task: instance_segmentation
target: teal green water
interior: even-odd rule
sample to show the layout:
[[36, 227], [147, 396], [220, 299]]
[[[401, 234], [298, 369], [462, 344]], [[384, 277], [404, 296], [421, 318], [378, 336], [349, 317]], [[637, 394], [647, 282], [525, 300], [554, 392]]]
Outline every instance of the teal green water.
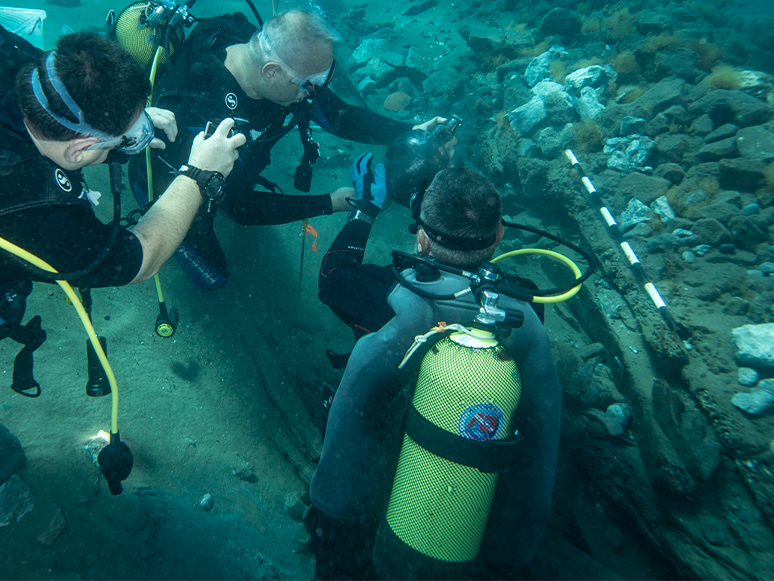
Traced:
[[[116, 3], [104, 0], [84, 0], [77, 6], [64, 6], [57, 4], [51, 4], [42, 0], [12, 0], [1, 5], [5, 7], [14, 7], [24, 9], [44, 10], [46, 14], [43, 24], [43, 40], [45, 49], [52, 49], [57, 38], [64, 32], [85, 30], [104, 31], [106, 18], [110, 9], [118, 12], [130, 3]], [[193, 11], [196, 16], [205, 17], [238, 10], [248, 12], [249, 8], [243, 0], [204, 0], [199, 2]], [[35, 33], [36, 39], [39, 33], [39, 28]]]
[[[310, 568], [292, 553], [294, 531], [284, 524], [284, 494], [290, 489], [304, 490], [273, 446], [271, 417], [255, 368], [267, 353], [278, 360], [297, 391], [314, 402], [321, 381], [337, 381], [322, 352], [326, 347], [343, 352], [352, 347], [350, 331], [316, 299], [316, 279], [321, 257], [345, 220], [342, 214], [313, 220], [320, 234], [320, 253], [305, 252], [302, 301], [295, 302], [300, 278], [298, 224], [244, 229], [224, 220], [218, 225], [236, 274], [228, 287], [212, 295], [193, 288], [173, 263], [163, 270], [165, 296], [183, 312], [183, 325], [173, 344], [151, 335], [156, 306], [153, 285], [99, 292], [98, 325], [109, 338], [121, 385], [128, 385], [121, 409], [122, 433], [136, 451], [137, 465], [123, 497], [93, 496], [94, 469], [81, 459], [79, 429], [103, 427], [108, 414], [82, 394], [83, 348], [82, 332], [63, 304], [50, 307], [45, 287], [39, 284], [30, 314], [43, 310], [50, 337], [36, 364], [46, 382], [46, 396], [39, 402], [19, 402], [7, 389], [0, 399], [0, 420], [18, 434], [29, 456], [29, 468], [22, 476], [32, 484], [43, 508], [53, 501], [62, 506], [69, 525], [52, 550], [42, 550], [34, 540], [51, 518], [40, 510], [14, 530], [0, 528], [0, 578], [160, 578], [306, 575]], [[663, 554], [683, 572], [709, 578], [772, 577], [774, 548], [774, 422], [771, 417], [751, 418], [730, 406], [732, 395], [747, 388], [739, 386], [728, 331], [743, 324], [771, 321], [756, 290], [772, 278], [744, 278], [769, 255], [742, 254], [737, 263], [700, 261], [684, 266], [678, 255], [649, 254], [644, 247], [638, 253], [678, 318], [692, 330], [692, 368], [670, 377], [670, 399], [661, 393], [662, 410], [653, 421], [650, 389], [633, 394], [623, 380], [616, 385], [636, 406], [632, 440], [586, 444], [587, 432], [576, 429], [587, 403], [565, 406], [563, 452], [550, 537], [568, 540], [626, 579], [679, 577], [678, 570], [657, 567]], [[515, 217], [533, 214], [535, 222], [573, 237], [579, 216], [540, 207], [549, 199], [511, 186], [519, 172], [500, 175], [486, 164], [486, 151], [498, 151], [497, 115], [523, 98], [515, 84], [504, 90], [513, 71], [523, 72], [529, 58], [518, 64], [478, 57], [460, 36], [467, 26], [480, 25], [515, 34], [521, 25], [532, 31], [556, 2], [440, 0], [438, 13], [422, 31], [405, 32], [403, 12], [422, 1], [397, 0], [363, 3], [352, 0], [325, 0], [301, 4], [322, 11], [345, 36], [345, 50], [351, 51], [367, 36], [399, 38], [400, 48], [448, 44], [446, 51], [429, 52], [422, 72], [433, 73], [433, 56], [456, 50], [465, 66], [443, 65], [448, 77], [464, 76], [464, 90], [454, 103], [417, 100], [416, 116], [444, 113], [462, 102], [465, 121], [457, 156], [494, 176]], [[729, 44], [718, 56], [738, 67], [774, 71], [760, 51], [741, 52], [705, 18], [687, 19], [693, 13], [727, 15], [730, 23], [742, 17], [774, 16], [774, 0], [627, 2], [630, 11], [681, 12], [680, 32], [700, 46]], [[105, 0], [84, 0], [72, 8], [39, 0], [11, 0], [3, 6], [46, 11], [22, 23], [32, 40], [49, 50], [63, 33], [75, 30], [104, 31], [107, 12], [126, 6]], [[592, 341], [603, 342], [576, 312], [576, 331], [566, 324], [574, 315], [566, 305], [548, 311], [546, 325], [558, 347], [557, 360], [570, 366]], [[366, 147], [317, 133], [328, 158], [315, 167], [315, 191], [322, 193], [347, 184], [349, 163]], [[700, 461], [716, 433], [722, 437], [722, 457], [690, 497], [661, 493], [678, 480], [664, 477], [681, 456], [704, 469]], [[376, 224], [367, 259], [382, 264], [389, 261], [389, 250], [409, 241], [406, 213], [394, 205]], [[299, 154], [297, 137], [279, 144], [269, 178], [289, 185]], [[200, 18], [239, 10], [253, 19], [245, 0], [198, 0], [192, 12]], [[288, 573], [238, 567], [231, 556], [251, 556], [250, 547], [283, 564]], [[644, 358], [640, 331], [632, 324], [631, 338], [620, 339], [624, 354]], [[555, 574], [582, 564], [569, 553], [536, 574]], [[580, 67], [581, 48], [613, 56], [604, 41], [574, 47], [569, 65]], [[574, 6], [585, 17], [604, 6], [609, 16], [621, 5], [590, 0]], [[578, 152], [589, 173], [603, 174], [605, 158]], [[233, 477], [246, 459], [255, 466], [258, 484]], [[581, 383], [610, 387], [612, 380], [595, 367]], [[196, 503], [204, 492], [214, 493], [216, 511], [203, 514]], [[107, 192], [103, 168], [90, 169], [90, 186]], [[7, 373], [18, 346], [5, 340], [0, 348]], [[655, 364], [631, 369], [651, 380], [667, 373]], [[185, 503], [167, 501], [148, 487], [181, 494]], [[369, 106], [384, 115], [384, 94], [369, 97]], [[560, 158], [548, 178], [565, 177], [570, 173]], [[111, 545], [89, 545], [104, 527]], [[615, 263], [618, 250], [598, 251], [602, 261]], [[613, 293], [612, 283], [599, 277], [600, 296]], [[271, 16], [272, 3], [255, 1], [264, 18]], [[629, 77], [646, 88], [662, 79]], [[635, 46], [626, 39], [614, 48], [623, 53]], [[615, 546], [616, 535], [626, 528], [624, 548]], [[639, 455], [652, 438], [664, 444]], [[226, 536], [241, 530], [242, 544]], [[278, 10], [299, 4], [279, 1]], [[514, 155], [501, 166], [518, 165]], [[222, 558], [221, 568], [204, 566]], [[47, 474], [50, 456], [57, 470]], [[182, 571], [176, 561], [192, 560]], [[220, 512], [228, 522], [210, 519]], [[436, 98], [435, 88], [420, 91]], [[165, 517], [166, 529], [153, 521]], [[80, 391], [59, 390], [59, 383]], [[704, 433], [704, 417], [713, 420]], [[770, 227], [764, 243], [774, 240]], [[362, 6], [366, 15], [351, 11]]]

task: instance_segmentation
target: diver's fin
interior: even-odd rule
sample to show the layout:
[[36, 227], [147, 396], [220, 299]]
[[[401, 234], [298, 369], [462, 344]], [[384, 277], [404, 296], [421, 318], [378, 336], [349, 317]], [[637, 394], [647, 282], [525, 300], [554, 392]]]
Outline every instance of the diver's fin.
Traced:
[[345, 369], [351, 353], [340, 354], [332, 351], [326, 348], [325, 353], [329, 361], [334, 369]]

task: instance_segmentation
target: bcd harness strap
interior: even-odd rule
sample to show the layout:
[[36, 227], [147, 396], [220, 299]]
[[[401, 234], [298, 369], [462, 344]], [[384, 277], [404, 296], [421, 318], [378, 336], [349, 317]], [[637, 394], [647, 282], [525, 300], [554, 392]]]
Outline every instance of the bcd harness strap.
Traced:
[[41, 393], [40, 384], [33, 378], [33, 352], [42, 345], [46, 338], [46, 333], [41, 327], [41, 316], [35, 316], [25, 325], [20, 325], [26, 309], [26, 297], [30, 294], [32, 287], [31, 281], [26, 280], [11, 286], [0, 288], [0, 339], [8, 337], [24, 346], [14, 359], [13, 378], [11, 388], [21, 395], [28, 397], [38, 397]]
[[408, 410], [405, 421], [405, 433], [420, 446], [435, 455], [455, 463], [471, 467], [487, 473], [500, 473], [507, 472], [518, 464], [523, 454], [521, 444], [522, 436], [514, 434], [504, 439], [487, 441], [477, 441], [451, 433], [435, 425], [423, 416], [411, 405]]

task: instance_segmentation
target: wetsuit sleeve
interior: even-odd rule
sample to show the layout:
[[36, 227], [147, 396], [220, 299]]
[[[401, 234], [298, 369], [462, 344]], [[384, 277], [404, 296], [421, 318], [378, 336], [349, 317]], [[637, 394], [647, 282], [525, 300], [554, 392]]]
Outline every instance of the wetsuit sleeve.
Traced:
[[525, 321], [521, 328], [515, 329], [505, 343], [518, 365], [522, 376], [523, 388], [517, 425], [523, 440], [523, 458], [517, 467], [501, 476], [496, 493], [483, 547], [487, 557], [502, 566], [523, 566], [529, 563], [547, 526], [553, 490], [559, 440], [561, 407], [561, 388], [550, 348], [548, 334], [533, 310], [524, 304]]
[[348, 104], [328, 89], [320, 91], [315, 100], [316, 108], [313, 113], [312, 120], [325, 130], [341, 138], [362, 143], [388, 145], [403, 133], [412, 130], [413, 124], [400, 122], [377, 114], [365, 108]]
[[318, 216], [332, 214], [332, 204], [330, 194], [312, 195], [288, 195], [265, 191], [254, 191], [252, 185], [256, 178], [251, 178], [244, 164], [238, 162], [231, 174], [226, 179], [226, 196], [219, 206], [240, 225], [269, 225], [282, 224]]
[[[61, 272], [73, 272], [87, 267], [102, 251], [108, 243], [113, 226], [103, 224], [86, 205], [54, 205], [14, 213], [0, 217], [0, 231], [4, 237], [39, 257]], [[131, 231], [121, 228], [112, 250], [104, 262], [91, 274], [83, 278], [70, 281], [73, 286], [96, 287], [119, 286], [127, 284], [135, 278], [142, 264], [143, 254], [141, 243]], [[12, 263], [8, 263], [10, 269], [18, 268]], [[23, 277], [25, 271], [19, 270]]]
[[395, 314], [387, 303], [387, 295], [394, 282], [394, 277], [388, 268], [369, 264], [362, 265], [366, 245], [371, 231], [371, 225], [362, 220], [354, 220], [346, 223], [324, 256], [318, 280], [319, 292], [318, 296], [324, 304], [328, 305], [338, 317], [352, 328], [356, 338], [378, 330], [386, 324]]

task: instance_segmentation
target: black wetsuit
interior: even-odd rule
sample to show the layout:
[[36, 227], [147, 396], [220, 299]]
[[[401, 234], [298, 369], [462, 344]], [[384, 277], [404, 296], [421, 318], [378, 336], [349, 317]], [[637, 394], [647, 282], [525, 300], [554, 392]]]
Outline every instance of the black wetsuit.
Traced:
[[[78, 272], [91, 265], [107, 246], [113, 231], [112, 226], [105, 225], [95, 216], [81, 171], [68, 171], [41, 155], [28, 133], [12, 87], [16, 75], [23, 66], [33, 61], [40, 52], [20, 37], [0, 27], [0, 237], [33, 254], [49, 264], [59, 272]], [[25, 325], [21, 325], [25, 313], [26, 298], [32, 290], [31, 280], [40, 280], [2, 250], [0, 254], [0, 339], [8, 337], [25, 345], [15, 359], [12, 388], [26, 395], [33, 395], [32, 389], [40, 390], [32, 375], [32, 353], [46, 339], [39, 316], [32, 317]], [[143, 253], [141, 243], [133, 233], [120, 227], [112, 250], [98, 267], [85, 276], [69, 281], [76, 287], [100, 287], [125, 285], [135, 278], [142, 265]]]
[[[105, 248], [111, 235], [112, 227], [103, 223], [96, 217], [87, 196], [88, 191], [81, 171], [69, 171], [57, 166], [54, 162], [39, 153], [26, 130], [20, 110], [11, 87], [17, 69], [3, 85], [5, 89], [0, 96], [0, 236], [34, 254], [50, 264], [60, 272], [73, 272], [88, 266]], [[121, 228], [113, 249], [104, 262], [88, 276], [71, 281], [74, 286], [95, 287], [117, 286], [129, 283], [140, 270], [143, 256], [141, 243], [133, 233]], [[0, 285], [6, 285], [25, 278], [34, 278], [4, 252], [0, 252]], [[2, 42], [25, 41], [16, 35], [12, 35], [0, 27]]]
[[[396, 284], [388, 268], [361, 264], [371, 226], [360, 220], [347, 222], [325, 256], [319, 279], [320, 297], [359, 337], [331, 406], [322, 454], [311, 484], [310, 495], [315, 507], [330, 517], [343, 521], [360, 536], [374, 534], [367, 524], [384, 512], [400, 447], [400, 418], [394, 416], [396, 397], [406, 385], [407, 375], [397, 365], [417, 335], [424, 334], [438, 322], [470, 324], [476, 310], [461, 309], [446, 301], [429, 301]], [[504, 296], [499, 306], [523, 311], [525, 323], [501, 341], [513, 355], [522, 375], [523, 389], [518, 418], [522, 457], [517, 467], [500, 476], [481, 554], [497, 574], [529, 563], [548, 521], [559, 440], [561, 390], [540, 308]], [[441, 283], [427, 283], [426, 292], [448, 294], [468, 287], [469, 280], [445, 274]], [[337, 576], [336, 564], [322, 574]], [[336, 559], [322, 554], [321, 559], [336, 563]], [[530, 281], [518, 279], [522, 287]]]
[[[238, 223], [244, 225], [281, 224], [332, 212], [330, 195], [284, 195], [273, 186], [259, 175], [270, 163], [270, 149], [284, 136], [297, 131], [297, 123], [312, 121], [328, 132], [344, 139], [371, 144], [388, 144], [413, 126], [381, 117], [366, 109], [349, 105], [327, 89], [320, 90], [313, 100], [284, 107], [264, 99], [255, 100], [248, 97], [224, 65], [227, 46], [248, 42], [255, 29], [240, 13], [215, 18], [200, 20], [181, 48], [173, 54], [170, 67], [154, 90], [154, 105], [174, 111], [180, 133], [175, 143], [167, 143], [167, 150], [153, 152], [154, 191], [162, 193], [174, 176], [171, 172], [187, 161], [192, 140], [210, 121], [217, 122], [230, 116], [238, 120], [235, 128], [246, 136], [247, 144], [239, 149], [240, 157], [226, 181], [226, 196], [219, 206]], [[216, 288], [226, 283], [228, 273], [225, 256], [212, 230], [213, 216], [201, 210], [176, 258], [191, 278], [205, 288]], [[132, 160], [130, 176], [138, 201], [147, 201], [145, 173], [142, 160]]]
[[[60, 272], [74, 272], [89, 266], [101, 253], [110, 241], [113, 225], [106, 225], [97, 218], [87, 196], [88, 190], [81, 171], [69, 171], [60, 167], [37, 151], [24, 126], [20, 110], [10, 89], [0, 99], [0, 164], [5, 165], [5, 171], [0, 171], [0, 236], [39, 257]], [[141, 243], [131, 231], [119, 227], [118, 237], [104, 262], [87, 276], [69, 281], [72, 285], [91, 288], [125, 285], [135, 278], [142, 264], [143, 254]], [[37, 279], [4, 252], [0, 252], [0, 287], [26, 278]], [[110, 197], [102, 197], [103, 204]]]
[[370, 264], [362, 264], [366, 246], [371, 230], [371, 225], [361, 220], [353, 220], [346, 223], [324, 256], [318, 280], [319, 292], [318, 296], [336, 315], [351, 327], [357, 339], [369, 333], [377, 331], [388, 322], [395, 314], [387, 302], [388, 291], [395, 285], [395, 278], [389, 268]]

